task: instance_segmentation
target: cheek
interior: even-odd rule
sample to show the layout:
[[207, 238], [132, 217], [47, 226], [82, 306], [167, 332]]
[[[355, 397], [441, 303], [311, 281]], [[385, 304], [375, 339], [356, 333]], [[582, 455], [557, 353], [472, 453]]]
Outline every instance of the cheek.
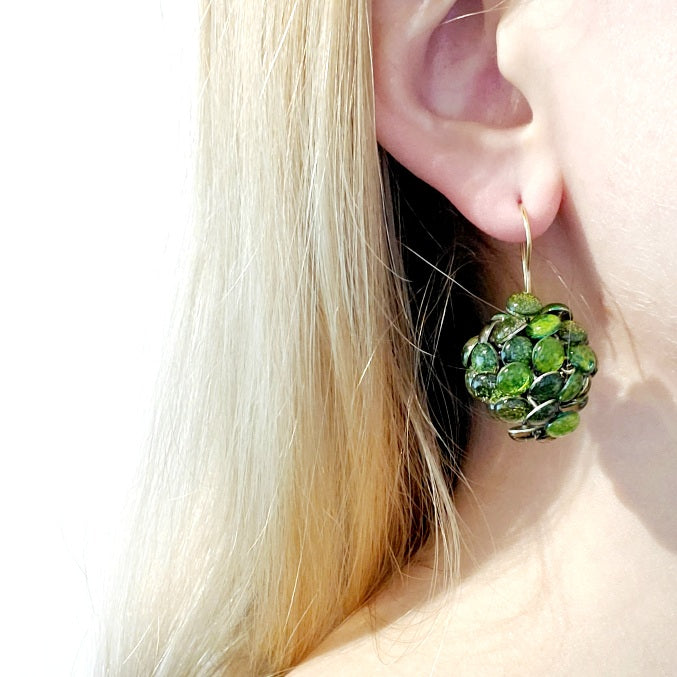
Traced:
[[677, 183], [675, 175], [677, 152], [677, 19], [673, 0], [646, 2], [611, 0], [580, 0], [568, 3], [557, 24], [551, 23], [549, 33], [541, 32], [536, 47], [541, 53], [543, 105], [549, 131], [562, 165], [569, 201], [573, 204], [599, 273], [605, 283], [611, 281], [620, 295], [638, 289], [662, 304], [675, 304], [666, 294], [674, 266], [673, 253], [677, 245]]

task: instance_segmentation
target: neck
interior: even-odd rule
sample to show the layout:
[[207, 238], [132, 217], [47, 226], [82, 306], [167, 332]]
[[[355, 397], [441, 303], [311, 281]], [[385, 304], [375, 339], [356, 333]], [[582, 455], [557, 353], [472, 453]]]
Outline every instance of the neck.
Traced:
[[[598, 651], [602, 645], [620, 659], [644, 646], [660, 646], [656, 660], [669, 651], [673, 666], [677, 653], [669, 640], [675, 631], [674, 609], [677, 603], [677, 492], [677, 415], [675, 373], [666, 356], [669, 347], [657, 345], [640, 355], [620, 313], [604, 312], [602, 304], [590, 306], [587, 314], [605, 318], [602, 327], [588, 324], [591, 344], [599, 355], [600, 370], [593, 380], [589, 404], [581, 413], [581, 425], [572, 435], [550, 442], [516, 442], [508, 438], [506, 426], [478, 412], [465, 468], [465, 479], [456, 495], [464, 545], [461, 566], [460, 595], [483, 620], [482, 628], [505, 628], [499, 621], [530, 618], [542, 633], [550, 622], [550, 637], [566, 636], [567, 622], [584, 624], [587, 634], [573, 651]], [[541, 296], [544, 302], [559, 300], [546, 292]]]
[[[507, 425], [478, 412], [461, 482], [454, 493], [462, 542], [460, 576], [457, 585], [430, 587], [447, 579], [434, 575], [434, 549], [426, 548], [402, 576], [397, 576], [364, 610], [348, 621], [321, 650], [350, 645], [358, 674], [383, 674], [384, 660], [396, 663], [400, 674], [669, 674], [677, 663], [675, 642], [677, 597], [677, 411], [677, 380], [668, 331], [652, 332], [639, 303], [621, 313], [600, 281], [590, 277], [594, 267], [584, 246], [576, 243], [575, 229], [569, 227], [566, 240], [556, 233], [538, 239], [534, 272], [537, 296], [544, 302], [564, 301], [587, 330], [601, 367], [592, 384], [589, 404], [581, 413], [581, 424], [573, 434], [551, 442], [515, 442], [507, 436]], [[501, 252], [493, 269], [512, 278], [495, 285], [494, 304], [500, 307], [520, 283], [518, 248], [512, 246]], [[342, 668], [347, 657], [343, 647], [335, 663]], [[516, 261], [511, 277], [503, 262]], [[560, 271], [568, 286], [562, 286], [553, 270]]]
[[[677, 552], [677, 426], [677, 362], [670, 332], [655, 329], [666, 316], [648, 302], [640, 303], [623, 293], [625, 281], [619, 282], [609, 270], [602, 281], [581, 230], [573, 220], [559, 228], [554, 228], [536, 242], [534, 271], [535, 293], [545, 303], [563, 301], [573, 308], [574, 318], [589, 330], [590, 344], [598, 355], [599, 373], [593, 378], [588, 405], [581, 413], [580, 427], [570, 435], [551, 442], [516, 442], [508, 438], [505, 426], [478, 411], [465, 469], [468, 486], [458, 492], [458, 507], [468, 532], [466, 537], [475, 565], [468, 557], [463, 569], [468, 573], [483, 561], [553, 542], [570, 529], [572, 537], [566, 547], [573, 557], [577, 547], [591, 547], [593, 553], [606, 546], [613, 557], [612, 541], [622, 532], [648, 549]], [[497, 306], [519, 286], [519, 251], [513, 244], [497, 247], [498, 261], [511, 262], [511, 268], [492, 266], [501, 272], [501, 279], [492, 280]], [[584, 545], [583, 535], [590, 534], [593, 542]], [[623, 298], [625, 307], [612, 301]], [[617, 556], [627, 558], [625, 548]]]
[[[509, 439], [502, 423], [480, 417], [469, 452], [465, 473], [467, 484], [458, 491], [457, 506], [466, 530], [465, 541], [472, 556], [464, 564], [464, 576], [494, 558], [538, 548], [573, 527], [579, 535], [567, 545], [572, 552], [587, 532], [592, 535], [600, 548], [608, 537], [614, 541], [625, 528], [628, 538], [647, 540], [646, 547], [677, 552], [677, 493], [674, 488], [677, 475], [677, 411], [672, 395], [657, 377], [633, 384], [600, 372], [595, 378], [588, 407], [581, 413], [581, 426], [572, 435], [552, 442], [515, 442]], [[619, 555], [626, 558], [625, 549]]]

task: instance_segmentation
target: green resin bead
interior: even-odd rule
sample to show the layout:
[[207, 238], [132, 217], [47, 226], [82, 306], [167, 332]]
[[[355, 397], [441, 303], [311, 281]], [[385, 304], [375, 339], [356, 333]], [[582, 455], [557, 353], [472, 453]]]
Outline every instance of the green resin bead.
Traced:
[[588, 339], [587, 333], [584, 328], [572, 320], [569, 320], [562, 323], [561, 329], [559, 331], [559, 335], [563, 341], [568, 344], [586, 343]]
[[562, 402], [567, 402], [576, 398], [582, 390], [587, 378], [581, 371], [574, 371], [569, 377], [566, 383], [560, 393], [558, 399]]
[[565, 305], [560, 303], [552, 303], [545, 306], [541, 309], [540, 314], [553, 314], [558, 316], [563, 322], [571, 319], [571, 312], [569, 308]]
[[504, 344], [501, 350], [501, 358], [504, 363], [521, 362], [529, 365], [531, 362], [531, 357], [533, 349], [533, 345], [530, 339], [524, 336], [515, 336]]
[[534, 380], [530, 390], [530, 397], [536, 402], [540, 403], [557, 398], [564, 384], [564, 380], [558, 371], [554, 371], [542, 375]]
[[496, 391], [498, 395], [507, 396], [516, 396], [521, 394], [528, 390], [533, 380], [533, 375], [531, 369], [523, 363], [519, 362], [514, 362], [506, 365], [500, 370], [497, 376]]
[[587, 374], [591, 374], [596, 371], [597, 363], [596, 356], [593, 350], [588, 345], [582, 344], [575, 345], [570, 348], [568, 358], [571, 364], [578, 369]]
[[472, 350], [470, 358], [470, 362], [472, 370], [477, 373], [496, 373], [499, 368], [499, 357], [495, 348], [490, 343], [478, 343]]
[[493, 329], [490, 336], [490, 340], [498, 344], [501, 344], [522, 330], [526, 326], [526, 322], [522, 319], [512, 316], [506, 316]]
[[555, 400], [550, 400], [540, 404], [527, 415], [524, 421], [526, 425], [544, 425], [553, 419], [559, 412], [559, 403]]
[[497, 378], [495, 374], [490, 374], [484, 373], [478, 374], [471, 372], [467, 372], [466, 377], [466, 387], [472, 396], [484, 402], [490, 401], [494, 394]]
[[556, 438], [566, 435], [572, 432], [578, 427], [580, 419], [579, 414], [574, 411], [569, 412], [565, 412], [560, 415], [545, 427], [545, 432], [549, 437]]
[[471, 338], [463, 347], [462, 356], [467, 390], [475, 398], [486, 404], [492, 416], [512, 424], [507, 433], [513, 440], [558, 438], [575, 430], [579, 422], [579, 411], [586, 406], [592, 378], [597, 370], [597, 360], [594, 352], [587, 344], [587, 331], [573, 320], [570, 309], [562, 303], [552, 303], [545, 306], [532, 294], [520, 293], [511, 296], [506, 303], [506, 311], [495, 314], [478, 335]]
[[544, 373], [558, 370], [563, 365], [565, 357], [564, 347], [560, 340], [552, 336], [541, 339], [534, 347], [532, 355], [533, 365], [539, 373]]
[[507, 422], [521, 422], [530, 411], [529, 403], [525, 399], [517, 397], [505, 397], [494, 402], [491, 406], [491, 412], [500, 419]]
[[556, 333], [562, 324], [560, 318], [552, 314], [544, 314], [536, 317], [528, 324], [525, 330], [526, 335], [531, 338], [538, 339], [546, 337]]
[[506, 305], [508, 312], [524, 316], [536, 315], [542, 308], [542, 304], [539, 299], [531, 294], [525, 292], [521, 292], [511, 295], [509, 298]]
[[472, 351], [479, 341], [479, 337], [475, 336], [467, 341], [463, 348], [463, 355], [462, 359], [464, 367], [468, 368], [470, 357]]

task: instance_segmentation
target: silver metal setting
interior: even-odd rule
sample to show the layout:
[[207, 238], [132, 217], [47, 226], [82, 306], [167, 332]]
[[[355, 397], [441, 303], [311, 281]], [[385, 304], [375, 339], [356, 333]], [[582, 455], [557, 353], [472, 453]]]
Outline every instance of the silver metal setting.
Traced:
[[524, 283], [524, 291], [529, 294], [532, 293], [531, 282], [531, 274], [530, 265], [532, 249], [532, 238], [529, 218], [526, 210], [523, 204], [519, 204], [526, 236], [526, 239], [522, 246], [522, 263]]

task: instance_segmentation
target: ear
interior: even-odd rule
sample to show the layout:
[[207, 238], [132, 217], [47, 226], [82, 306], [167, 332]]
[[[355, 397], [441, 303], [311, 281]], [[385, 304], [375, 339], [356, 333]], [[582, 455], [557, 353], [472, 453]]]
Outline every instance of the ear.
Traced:
[[509, 9], [510, 3], [476, 0], [405, 2], [398, 0], [373, 0], [372, 13], [377, 136], [381, 145], [414, 174], [444, 194], [466, 218], [493, 237], [513, 242], [525, 239], [519, 204], [523, 203], [529, 215], [534, 238], [543, 233], [555, 218], [562, 198], [562, 176], [540, 114], [538, 88], [530, 87], [532, 66], [523, 53], [524, 35], [520, 35], [517, 8]]

